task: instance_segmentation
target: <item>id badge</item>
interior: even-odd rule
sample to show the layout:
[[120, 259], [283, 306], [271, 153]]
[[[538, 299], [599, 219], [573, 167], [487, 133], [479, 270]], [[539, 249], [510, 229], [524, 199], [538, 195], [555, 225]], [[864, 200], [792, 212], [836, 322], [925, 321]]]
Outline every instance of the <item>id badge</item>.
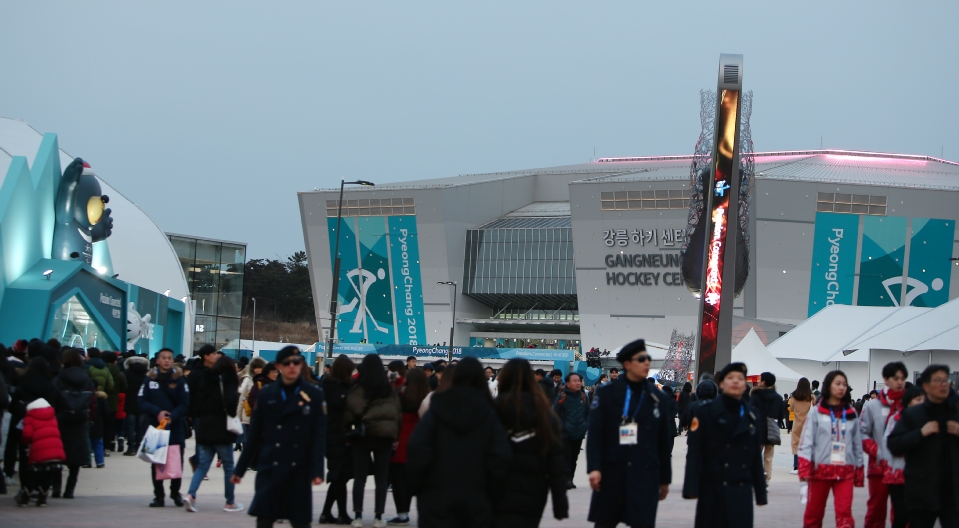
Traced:
[[638, 425], [634, 423], [620, 425], [619, 429], [620, 445], [637, 445]]
[[835, 464], [844, 465], [846, 462], [845, 452], [846, 446], [844, 442], [832, 442], [832, 445], [830, 459], [830, 464]]

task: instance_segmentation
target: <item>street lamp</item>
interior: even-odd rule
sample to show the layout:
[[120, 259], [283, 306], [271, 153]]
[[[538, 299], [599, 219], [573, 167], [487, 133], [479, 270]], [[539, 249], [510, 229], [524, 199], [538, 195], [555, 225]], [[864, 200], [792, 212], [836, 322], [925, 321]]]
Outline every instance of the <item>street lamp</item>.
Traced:
[[335, 232], [334, 255], [333, 271], [332, 292], [330, 302], [330, 307], [331, 321], [327, 344], [323, 359], [325, 365], [326, 360], [332, 356], [333, 341], [334, 337], [337, 317], [337, 307], [338, 287], [340, 271], [340, 258], [338, 250], [342, 215], [342, 207], [344, 188], [346, 184], [366, 186], [376, 186], [371, 182], [363, 180], [359, 180], [348, 182], [341, 180], [341, 187], [339, 195], [337, 214], [337, 220]]
[[457, 294], [457, 283], [452, 281], [441, 281], [436, 284], [447, 285], [451, 285], [454, 289], [452, 317], [452, 323], [450, 332], [449, 351], [448, 350], [449, 361], [453, 361], [453, 342], [455, 323], [456, 302]]
[[252, 344], [251, 355], [256, 358], [255, 349], [255, 329], [256, 307], [256, 299], [251, 297], [253, 304], [253, 311], [252, 334]]

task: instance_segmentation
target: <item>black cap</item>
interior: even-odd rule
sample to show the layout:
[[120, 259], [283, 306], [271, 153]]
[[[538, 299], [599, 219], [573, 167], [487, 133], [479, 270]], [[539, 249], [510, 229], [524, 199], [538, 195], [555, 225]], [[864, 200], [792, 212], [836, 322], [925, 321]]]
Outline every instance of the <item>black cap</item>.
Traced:
[[622, 364], [631, 359], [638, 353], [646, 351], [645, 339], [638, 339], [625, 345], [624, 345], [616, 355], [616, 360]]
[[423, 365], [423, 370], [434, 370], [434, 368], [433, 364], [428, 362]]
[[739, 362], [735, 362], [727, 365], [718, 373], [716, 381], [722, 382], [726, 376], [730, 373], [734, 372], [738, 372], [742, 373], [744, 377], [747, 376], [747, 366], [743, 363]]
[[293, 346], [286, 346], [278, 352], [275, 359], [275, 363], [279, 364], [289, 357], [297, 355], [301, 355], [300, 351], [297, 347]]
[[202, 357], [207, 355], [216, 351], [216, 349], [213, 345], [207, 344], [201, 347], [197, 352], [197, 356]]

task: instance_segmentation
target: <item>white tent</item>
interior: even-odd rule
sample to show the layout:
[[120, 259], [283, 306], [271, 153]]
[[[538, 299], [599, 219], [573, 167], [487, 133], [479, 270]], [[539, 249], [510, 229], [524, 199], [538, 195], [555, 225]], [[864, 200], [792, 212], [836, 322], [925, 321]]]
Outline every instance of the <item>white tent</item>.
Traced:
[[771, 372], [780, 380], [797, 381], [804, 376], [785, 365], [773, 356], [759, 338], [754, 329], [750, 329], [746, 336], [732, 351], [732, 361], [745, 363], [750, 375], [757, 375], [763, 372]]
[[944, 350], [959, 351], [959, 341], [950, 338], [959, 328], [959, 299], [955, 299], [934, 309], [911, 308], [922, 312], [895, 324], [883, 324], [881, 331], [861, 336], [845, 348], [840, 353], [853, 355], [872, 350], [890, 350], [905, 353], [933, 350]]
[[824, 363], [834, 361], [867, 361], [867, 357], [832, 359], [836, 352], [843, 350], [862, 335], [873, 330], [884, 321], [895, 314], [899, 308], [891, 307], [870, 307], [839, 305], [832, 305], [823, 309], [769, 345], [768, 350], [777, 359], [797, 359], [818, 361]]

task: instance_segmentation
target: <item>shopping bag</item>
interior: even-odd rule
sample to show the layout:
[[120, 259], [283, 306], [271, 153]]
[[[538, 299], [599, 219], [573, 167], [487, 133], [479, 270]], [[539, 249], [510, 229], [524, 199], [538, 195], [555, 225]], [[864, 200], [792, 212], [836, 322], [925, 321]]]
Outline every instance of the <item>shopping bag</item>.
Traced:
[[155, 480], [169, 480], [182, 478], [182, 461], [180, 449], [180, 444], [169, 445], [167, 450], [166, 463], [163, 465], [155, 464]]
[[166, 464], [170, 435], [170, 431], [149, 426], [145, 434], [137, 453], [138, 458], [152, 464]]

